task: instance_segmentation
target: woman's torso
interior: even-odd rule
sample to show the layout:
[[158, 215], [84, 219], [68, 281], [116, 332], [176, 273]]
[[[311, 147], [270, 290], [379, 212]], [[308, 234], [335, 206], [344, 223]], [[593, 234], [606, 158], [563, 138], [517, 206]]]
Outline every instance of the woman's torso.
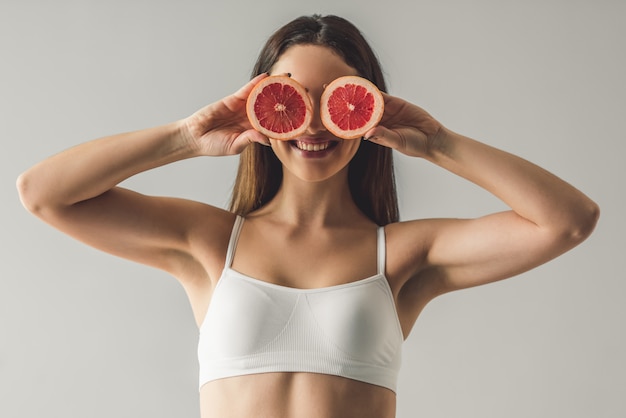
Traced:
[[[344, 286], [376, 279], [379, 270], [377, 226], [370, 223], [356, 223], [346, 226], [311, 229], [260, 222], [248, 219], [244, 224], [231, 261], [227, 260], [225, 267], [240, 275], [278, 288], [311, 290]], [[273, 371], [269, 373], [256, 373], [216, 379], [203, 383], [200, 390], [202, 418], [263, 416], [274, 417], [345, 417], [378, 418], [395, 416], [395, 392], [387, 387], [337, 375], [322, 373]], [[401, 340], [403, 335], [396, 312], [394, 283], [385, 283], [389, 291], [395, 322], [389, 325], [397, 327], [397, 334]], [[219, 281], [214, 281], [213, 290]]]

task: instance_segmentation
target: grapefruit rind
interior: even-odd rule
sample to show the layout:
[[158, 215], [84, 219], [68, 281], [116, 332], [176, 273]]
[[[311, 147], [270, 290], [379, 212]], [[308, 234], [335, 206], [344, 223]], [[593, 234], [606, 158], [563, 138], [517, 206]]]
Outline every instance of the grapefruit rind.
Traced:
[[366, 132], [379, 124], [384, 112], [384, 100], [381, 92], [373, 83], [366, 79], [358, 76], [344, 76], [336, 79], [327, 86], [322, 94], [320, 102], [320, 116], [323, 124], [334, 136], [344, 139], [353, 139], [362, 137]]
[[248, 97], [246, 105], [246, 111], [249, 121], [253, 128], [269, 138], [280, 140], [289, 140], [302, 135], [308, 128], [312, 119], [312, 105], [306, 89], [296, 81], [287, 76], [280, 75], [266, 77], [255, 85]]

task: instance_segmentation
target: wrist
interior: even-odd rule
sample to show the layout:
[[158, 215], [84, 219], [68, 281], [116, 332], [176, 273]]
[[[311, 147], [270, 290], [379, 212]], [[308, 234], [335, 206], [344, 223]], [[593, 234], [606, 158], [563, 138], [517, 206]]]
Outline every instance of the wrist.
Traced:
[[192, 130], [189, 118], [185, 118], [177, 121], [172, 124], [172, 127], [175, 131], [174, 137], [177, 143], [176, 148], [181, 152], [189, 157], [194, 157], [199, 156], [202, 154]]
[[460, 135], [453, 132], [442, 126], [438, 130], [432, 137], [428, 139], [425, 158], [434, 162], [444, 159], [452, 158], [454, 145]]

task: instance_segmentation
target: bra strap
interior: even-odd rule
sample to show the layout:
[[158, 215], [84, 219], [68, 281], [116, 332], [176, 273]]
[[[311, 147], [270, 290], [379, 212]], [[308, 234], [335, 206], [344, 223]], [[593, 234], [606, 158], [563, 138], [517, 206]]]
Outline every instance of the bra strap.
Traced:
[[386, 252], [386, 246], [384, 226], [379, 226], [377, 233], [377, 264], [378, 274], [383, 275], [385, 274]]
[[228, 246], [227, 251], [225, 263], [225, 267], [229, 269], [232, 264], [237, 243], [243, 222], [244, 218], [239, 215], [237, 215], [233, 226]]

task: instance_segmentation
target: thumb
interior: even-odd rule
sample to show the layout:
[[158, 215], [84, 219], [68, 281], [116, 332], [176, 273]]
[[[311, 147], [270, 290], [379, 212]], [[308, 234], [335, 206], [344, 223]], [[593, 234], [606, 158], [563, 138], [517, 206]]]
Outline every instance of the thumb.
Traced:
[[364, 140], [370, 141], [383, 146], [396, 149], [400, 147], [402, 142], [400, 135], [396, 132], [379, 125], [376, 127], [369, 130], [364, 136]]
[[245, 100], [256, 85], [264, 78], [268, 77], [268, 73], [263, 73], [258, 75], [249, 81], [236, 92], [233, 95], [238, 98]]
[[234, 141], [233, 146], [237, 153], [241, 152], [248, 146], [255, 142], [265, 146], [271, 146], [270, 142], [268, 138], [252, 128], [241, 133]]

